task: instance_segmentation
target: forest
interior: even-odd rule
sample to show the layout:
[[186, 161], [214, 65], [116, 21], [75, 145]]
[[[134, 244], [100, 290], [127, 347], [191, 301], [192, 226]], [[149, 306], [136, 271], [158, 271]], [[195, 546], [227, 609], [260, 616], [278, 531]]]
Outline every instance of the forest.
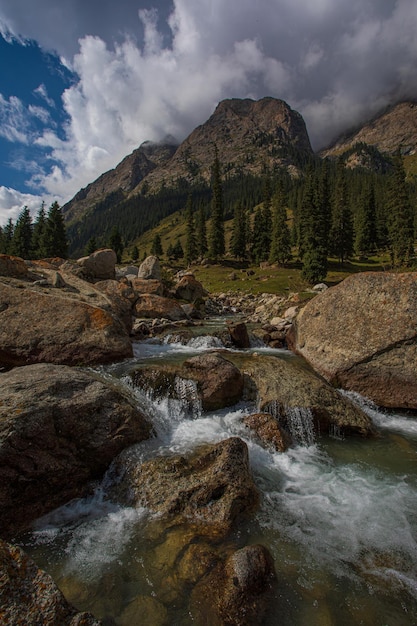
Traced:
[[[358, 145], [335, 160], [312, 157], [303, 161], [303, 175], [292, 177], [284, 167], [278, 167], [273, 171], [265, 170], [259, 177], [242, 172], [232, 177], [224, 174], [220, 156], [216, 152], [210, 184], [193, 184], [179, 179], [174, 189], [162, 187], [154, 196], [146, 192], [131, 198], [124, 198], [121, 192], [113, 193], [94, 206], [84, 219], [65, 228], [62, 213], [55, 202], [46, 214], [43, 204], [33, 224], [25, 206], [14, 225], [11, 221], [0, 230], [0, 252], [17, 255], [27, 259], [52, 256], [79, 257], [100, 247], [109, 246], [115, 249], [120, 262], [124, 250], [130, 249], [134, 261], [138, 256], [136, 241], [142, 234], [158, 225], [162, 219], [179, 211], [184, 220], [185, 237], [164, 251], [159, 235], [155, 235], [151, 252], [172, 259], [184, 258], [187, 265], [206, 256], [217, 261], [225, 257], [254, 264], [269, 262], [283, 266], [295, 260], [301, 262], [303, 276], [310, 284], [326, 279], [328, 258], [338, 259], [342, 264], [354, 255], [358, 258], [389, 253], [392, 268], [409, 267], [416, 265], [414, 245], [417, 233], [416, 184], [414, 179], [407, 179], [401, 154], [383, 158], [377, 150], [365, 145]], [[348, 159], [354, 153], [372, 160], [372, 167], [347, 167]], [[224, 223], [231, 220], [232, 236], [225, 240]]]

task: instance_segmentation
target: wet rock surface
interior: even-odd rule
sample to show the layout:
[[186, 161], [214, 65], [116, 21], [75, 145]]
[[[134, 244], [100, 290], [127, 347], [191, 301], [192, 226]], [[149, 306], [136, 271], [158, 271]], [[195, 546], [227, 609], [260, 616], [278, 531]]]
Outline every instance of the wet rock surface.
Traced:
[[[123, 464], [127, 462], [122, 481], [116, 484], [110, 495], [126, 504], [146, 506], [151, 512], [161, 515], [172, 523], [188, 523], [198, 527], [203, 534], [225, 537], [241, 517], [253, 511], [258, 503], [258, 493], [249, 470], [248, 450], [246, 444], [240, 438], [231, 438], [221, 442], [204, 446], [189, 456], [163, 456], [138, 464], [129, 462], [125, 454], [121, 457]], [[118, 466], [116, 461], [115, 465], [116, 471]]]
[[101, 626], [102, 622], [96, 619], [89, 613], [81, 613], [68, 603], [50, 576], [40, 569], [36, 565], [20, 548], [0, 540], [0, 622], [5, 626], [17, 626], [23, 624], [30, 626], [50, 625], [69, 626]]
[[95, 374], [75, 368], [45, 364], [39, 364], [15, 369], [0, 376], [0, 532], [3, 536], [9, 536], [28, 526], [37, 517], [72, 498], [85, 494], [90, 481], [101, 477], [111, 462], [125, 447], [148, 438], [151, 433], [151, 426], [145, 417], [119, 388]]

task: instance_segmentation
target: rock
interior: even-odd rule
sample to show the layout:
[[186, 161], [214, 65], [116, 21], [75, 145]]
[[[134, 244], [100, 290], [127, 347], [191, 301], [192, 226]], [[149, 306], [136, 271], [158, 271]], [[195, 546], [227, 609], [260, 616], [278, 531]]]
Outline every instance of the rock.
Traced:
[[175, 297], [189, 302], [193, 302], [204, 297], [207, 293], [200, 282], [191, 274], [184, 275], [176, 286], [175, 291]]
[[227, 327], [229, 331], [233, 345], [241, 349], [250, 348], [250, 341], [246, 325], [244, 322], [235, 322], [227, 321]]
[[27, 276], [28, 272], [28, 268], [24, 260], [19, 257], [12, 256], [3, 254], [0, 254], [0, 276], [19, 277], [23, 277]]
[[136, 317], [151, 318], [163, 318], [174, 321], [184, 319], [186, 319], [186, 314], [178, 302], [172, 299], [152, 294], [142, 294], [135, 303], [133, 312]]
[[138, 273], [138, 267], [136, 266], [130, 265], [128, 266], [116, 268], [116, 278], [119, 279], [123, 277], [137, 277]]
[[[0, 282], [1, 303], [0, 320], [0, 366], [19, 366], [33, 363], [46, 362], [74, 365], [82, 364], [87, 365], [112, 362], [133, 356], [132, 347], [128, 334], [120, 321], [110, 313], [111, 305], [108, 299], [100, 298], [100, 293], [95, 290], [84, 296], [74, 287], [64, 294], [62, 289], [46, 290], [42, 287], [35, 288], [30, 283], [11, 285]], [[108, 309], [91, 304], [97, 301]], [[89, 285], [83, 281], [73, 278], [83, 285]]]
[[11, 626], [24, 624], [28, 626], [51, 625], [70, 626], [99, 626], [103, 623], [88, 613], [80, 613], [68, 603], [50, 576], [40, 569], [36, 565], [20, 548], [0, 540], [0, 620], [2, 624]]
[[287, 320], [293, 321], [297, 315], [299, 310], [299, 308], [295, 306], [293, 306], [286, 309], [286, 310], [283, 314], [284, 319]]
[[92, 373], [75, 368], [45, 364], [16, 368], [0, 376], [0, 531], [3, 535], [27, 527], [36, 518], [71, 499], [84, 494], [90, 480], [100, 478], [111, 462], [125, 447], [148, 438], [152, 431], [147, 420], [130, 398], [116, 386]]
[[241, 518], [253, 510], [258, 505], [258, 493], [250, 474], [247, 445], [240, 439], [235, 437], [217, 443], [203, 446], [189, 456], [162, 456], [138, 464], [135, 458], [129, 457], [129, 452], [123, 453], [115, 463], [115, 468], [120, 467], [122, 478], [116, 481], [113, 496], [130, 506], [146, 506], [150, 511], [158, 514], [173, 524], [191, 524], [198, 527], [201, 533], [224, 538]]
[[192, 357], [184, 362], [184, 371], [187, 376], [198, 383], [198, 387], [201, 397], [203, 410], [211, 411], [236, 404], [242, 397], [244, 383], [242, 374], [237, 367], [217, 353], [211, 353]]
[[88, 271], [94, 279], [102, 280], [115, 279], [115, 268], [117, 260], [116, 253], [111, 249], [102, 249], [94, 252], [88, 256], [78, 259], [77, 263]]
[[149, 256], [140, 264], [138, 272], [138, 278], [143, 279], [154, 279], [160, 281], [162, 277], [160, 265], [158, 257], [154, 256]]
[[123, 278], [118, 281], [114, 280], [99, 281], [95, 283], [95, 288], [107, 295], [110, 300], [112, 305], [112, 309], [123, 324], [127, 333], [130, 333], [132, 329], [132, 310], [137, 297], [129, 280]]
[[155, 598], [149, 596], [139, 595], [134, 598], [127, 606], [117, 620], [117, 626], [133, 626], [136, 624], [140, 624], [140, 626], [164, 626], [169, 624], [167, 608]]
[[135, 294], [136, 298], [143, 294], [151, 294], [160, 296], [164, 296], [164, 287], [161, 281], [154, 279], [135, 278], [130, 281]]
[[306, 305], [297, 318], [288, 340], [291, 348], [302, 355], [312, 366], [319, 373], [333, 385], [358, 392], [383, 407], [417, 409], [417, 273], [369, 273], [351, 275], [341, 283], [318, 295]]
[[280, 426], [277, 419], [269, 413], [257, 413], [246, 416], [243, 421], [250, 429], [254, 431], [261, 442], [265, 443], [267, 447], [271, 447], [277, 451], [284, 452], [289, 447], [290, 441], [288, 435]]
[[277, 417], [281, 426], [288, 430], [293, 408], [311, 411], [316, 432], [327, 433], [335, 428], [339, 429], [340, 435], [357, 434], [364, 436], [370, 436], [375, 432], [370, 418], [358, 407], [322, 379], [302, 366], [287, 360], [277, 359], [273, 357], [255, 355], [242, 358], [241, 366], [246, 376], [246, 384], [252, 391], [255, 400], [258, 396], [259, 410], [270, 413]]
[[191, 613], [198, 623], [215, 624], [221, 624], [225, 626], [253, 626], [263, 623], [264, 618], [271, 598], [271, 593], [276, 578], [273, 560], [267, 549], [260, 545], [251, 545], [238, 550], [229, 557], [224, 564], [220, 564], [194, 588], [192, 595]]

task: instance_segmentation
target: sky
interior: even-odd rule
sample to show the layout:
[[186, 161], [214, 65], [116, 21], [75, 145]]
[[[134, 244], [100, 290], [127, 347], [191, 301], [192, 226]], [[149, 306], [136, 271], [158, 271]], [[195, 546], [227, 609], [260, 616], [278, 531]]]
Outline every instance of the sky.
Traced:
[[26, 205], [35, 216], [43, 200], [48, 205], [55, 199], [62, 205], [102, 173], [114, 167], [145, 140], [158, 141], [171, 134], [180, 142], [197, 126], [206, 121], [222, 98], [281, 98], [303, 115], [314, 150], [318, 149], [387, 106], [405, 99], [417, 99], [417, 0], [219, 0], [21, 0], [0, 0], [0, 226], [15, 218]]

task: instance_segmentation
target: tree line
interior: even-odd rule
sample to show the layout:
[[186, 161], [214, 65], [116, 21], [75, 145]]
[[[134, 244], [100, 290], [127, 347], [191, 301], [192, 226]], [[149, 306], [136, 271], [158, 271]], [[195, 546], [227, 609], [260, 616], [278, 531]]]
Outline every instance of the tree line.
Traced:
[[6, 225], [0, 228], [0, 253], [18, 256], [25, 259], [35, 259], [55, 257], [68, 258], [68, 243], [65, 225], [59, 204], [53, 201], [47, 212], [43, 202], [34, 221], [33, 221], [27, 206], [23, 207], [15, 223], [10, 218]]

